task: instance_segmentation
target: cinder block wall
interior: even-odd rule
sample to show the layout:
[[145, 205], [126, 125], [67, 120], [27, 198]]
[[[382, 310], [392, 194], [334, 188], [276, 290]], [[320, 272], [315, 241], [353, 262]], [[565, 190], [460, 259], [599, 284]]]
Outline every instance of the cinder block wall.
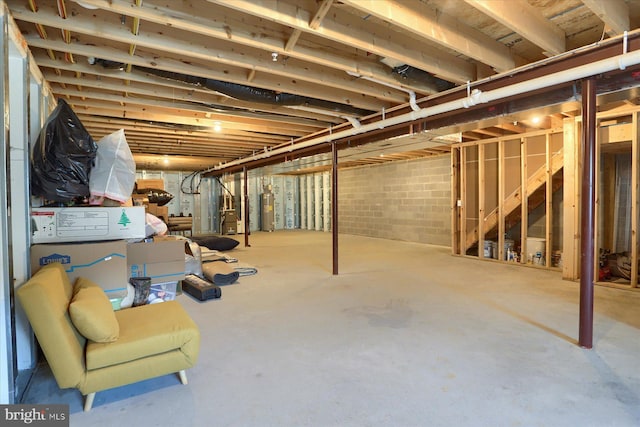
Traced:
[[342, 233], [447, 246], [451, 246], [451, 210], [450, 155], [444, 155], [429, 158], [394, 162], [378, 165], [339, 170], [338, 177], [338, 230]]

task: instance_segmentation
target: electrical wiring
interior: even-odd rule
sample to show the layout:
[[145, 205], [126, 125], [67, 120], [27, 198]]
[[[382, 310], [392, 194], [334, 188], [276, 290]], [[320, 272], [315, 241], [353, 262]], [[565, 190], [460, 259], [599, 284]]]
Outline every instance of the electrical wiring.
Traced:
[[[181, 180], [180, 190], [182, 194], [195, 195], [200, 193], [200, 187], [202, 180], [202, 176], [200, 171], [195, 171], [184, 177], [182, 181]], [[185, 181], [190, 180], [188, 188], [185, 189]], [[194, 184], [197, 177], [198, 179], [197, 183], [194, 189]]]

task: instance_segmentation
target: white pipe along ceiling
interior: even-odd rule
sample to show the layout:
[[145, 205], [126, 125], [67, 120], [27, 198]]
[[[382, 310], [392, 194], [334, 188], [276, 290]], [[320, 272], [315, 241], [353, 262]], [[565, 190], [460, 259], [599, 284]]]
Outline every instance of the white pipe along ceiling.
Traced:
[[[428, 107], [371, 123], [354, 127], [346, 130], [321, 136], [302, 142], [289, 144], [250, 156], [220, 164], [203, 172], [218, 171], [229, 167], [242, 165], [249, 162], [287, 153], [297, 150], [388, 127], [427, 118], [439, 114], [450, 112], [480, 104], [492, 102], [528, 92], [553, 86], [616, 70], [623, 70], [628, 67], [640, 64], [640, 51], [633, 51], [609, 58], [547, 75], [484, 92], [477, 89], [472, 90], [467, 97]], [[626, 39], [628, 35], [624, 34], [624, 50], [626, 51]]]

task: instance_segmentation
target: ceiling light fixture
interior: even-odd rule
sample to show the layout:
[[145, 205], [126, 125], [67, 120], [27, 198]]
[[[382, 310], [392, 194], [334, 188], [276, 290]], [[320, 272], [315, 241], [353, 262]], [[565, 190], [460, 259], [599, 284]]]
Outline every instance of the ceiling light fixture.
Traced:
[[272, 52], [271, 57], [272, 55], [272, 60], [273, 62], [277, 62], [278, 58], [278, 53], [276, 52]]
[[215, 122], [213, 128], [215, 132], [220, 132], [221, 130], [221, 126], [220, 122]]

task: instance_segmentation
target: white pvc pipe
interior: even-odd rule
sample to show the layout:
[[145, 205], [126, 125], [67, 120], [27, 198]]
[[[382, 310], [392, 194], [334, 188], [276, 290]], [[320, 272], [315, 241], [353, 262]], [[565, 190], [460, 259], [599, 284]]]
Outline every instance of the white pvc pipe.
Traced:
[[635, 51], [577, 67], [485, 92], [476, 89], [467, 97], [414, 111], [354, 128], [314, 138], [309, 140], [245, 158], [239, 159], [214, 167], [213, 171], [280, 154], [285, 154], [294, 150], [305, 148], [391, 126], [426, 118], [432, 116], [474, 106], [478, 104], [491, 102], [532, 91], [576, 80], [603, 73], [636, 65], [640, 63], [640, 51]]

